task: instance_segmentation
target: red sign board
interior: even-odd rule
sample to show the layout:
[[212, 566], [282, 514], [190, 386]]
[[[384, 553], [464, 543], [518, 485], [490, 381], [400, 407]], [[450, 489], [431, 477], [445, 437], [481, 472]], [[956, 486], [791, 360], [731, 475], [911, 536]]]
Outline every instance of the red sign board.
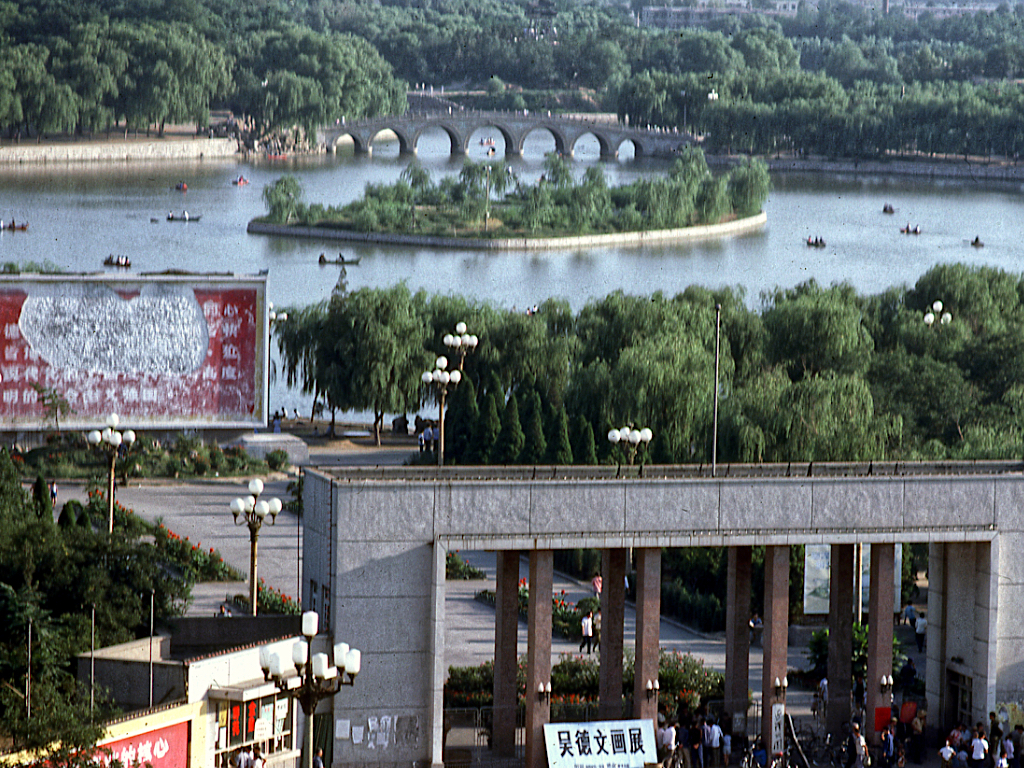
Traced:
[[189, 722], [184, 722], [150, 731], [134, 736], [100, 744], [101, 753], [97, 755], [97, 760], [107, 766], [114, 760], [118, 760], [125, 766], [152, 764], [152, 768], [187, 768], [189, 761]]
[[95, 276], [20, 276], [0, 281], [0, 429], [38, 430], [52, 428], [36, 386], [52, 391], [66, 400], [74, 411], [61, 419], [61, 427], [82, 428], [101, 426], [108, 413], [118, 413], [125, 428], [250, 427], [264, 424], [267, 359], [266, 277], [229, 277], [190, 275], [157, 275], [130, 279]]

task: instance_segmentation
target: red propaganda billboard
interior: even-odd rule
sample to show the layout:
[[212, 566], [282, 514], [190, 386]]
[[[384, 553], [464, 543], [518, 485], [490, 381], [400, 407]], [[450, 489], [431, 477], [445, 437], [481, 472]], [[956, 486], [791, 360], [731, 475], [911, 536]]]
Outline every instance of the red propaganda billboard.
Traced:
[[99, 745], [100, 749], [96, 756], [97, 761], [103, 765], [108, 765], [115, 760], [119, 760], [123, 766], [150, 765], [154, 768], [186, 768], [189, 764], [189, 722], [185, 722], [160, 728], [127, 738], [120, 739]]
[[265, 424], [269, 327], [266, 306], [266, 275], [248, 276], [175, 274], [129, 277], [97, 275], [21, 275], [0, 278], [0, 430], [53, 430], [40, 392], [63, 397], [74, 410], [60, 419], [60, 428], [79, 429], [101, 426], [108, 413], [118, 413], [124, 426], [134, 428], [251, 428]]

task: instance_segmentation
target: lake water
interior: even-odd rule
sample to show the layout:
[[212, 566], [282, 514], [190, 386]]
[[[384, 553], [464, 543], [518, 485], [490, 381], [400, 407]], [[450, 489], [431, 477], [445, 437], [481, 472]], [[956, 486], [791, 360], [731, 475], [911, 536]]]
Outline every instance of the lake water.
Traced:
[[[743, 287], [749, 305], [759, 307], [762, 292], [816, 278], [822, 285], [845, 280], [864, 293], [875, 293], [894, 285], [912, 284], [935, 263], [965, 261], [1024, 273], [1024, 218], [1020, 215], [1024, 192], [1020, 185], [859, 176], [776, 175], [767, 207], [768, 227], [756, 234], [715, 242], [557, 251], [488, 253], [340, 243], [249, 235], [245, 224], [266, 210], [261, 197], [263, 188], [287, 172], [300, 178], [306, 203], [341, 204], [360, 197], [366, 184], [389, 183], [397, 179], [409, 161], [392, 144], [370, 157], [320, 156], [279, 161], [239, 161], [145, 164], [0, 167], [0, 218], [31, 223], [28, 232], [0, 232], [0, 262], [50, 262], [67, 271], [98, 272], [108, 254], [128, 254], [137, 273], [172, 269], [248, 273], [268, 269], [268, 298], [278, 306], [309, 304], [329, 296], [339, 268], [317, 264], [319, 253], [362, 260], [346, 272], [350, 288], [387, 286], [404, 281], [411, 290], [457, 294], [502, 307], [526, 307], [550, 297], [566, 298], [574, 308], [619, 289], [632, 294], [676, 294], [692, 284]], [[433, 175], [458, 172], [462, 160], [449, 156], [447, 137], [426, 134], [420, 141], [418, 161]], [[665, 161], [624, 159], [602, 165], [611, 185], [667, 170]], [[553, 139], [535, 133], [522, 159], [513, 162], [521, 178], [534, 181], [543, 171], [543, 155], [554, 148]], [[599, 159], [596, 141], [579, 146], [573, 166], [579, 172]], [[308, 408], [303, 397], [275, 386], [274, 406]], [[200, 222], [172, 223], [165, 220], [169, 211], [203, 217]], [[898, 228], [907, 223], [923, 228], [920, 236], [901, 235]], [[807, 248], [807, 236], [824, 237], [827, 248]], [[474, 140], [470, 158], [485, 161], [485, 149]], [[253, 182], [240, 188], [230, 184], [241, 172]], [[982, 250], [969, 247], [976, 234], [986, 243]], [[897, 208], [894, 216], [881, 213], [885, 201]], [[178, 180], [189, 184], [186, 194], [173, 189]]]

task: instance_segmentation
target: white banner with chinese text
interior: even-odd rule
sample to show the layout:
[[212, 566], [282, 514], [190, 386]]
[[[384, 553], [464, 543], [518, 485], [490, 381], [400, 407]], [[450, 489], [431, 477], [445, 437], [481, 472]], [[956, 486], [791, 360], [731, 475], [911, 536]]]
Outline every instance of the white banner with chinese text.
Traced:
[[543, 725], [549, 768], [641, 768], [646, 764], [657, 764], [657, 752], [653, 721], [649, 720], [602, 721], [579, 723], [551, 723]]

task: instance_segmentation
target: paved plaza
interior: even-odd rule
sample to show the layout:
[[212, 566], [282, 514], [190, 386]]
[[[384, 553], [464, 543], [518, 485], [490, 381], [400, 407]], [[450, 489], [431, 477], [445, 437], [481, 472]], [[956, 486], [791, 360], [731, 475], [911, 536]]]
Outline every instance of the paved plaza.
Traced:
[[[248, 495], [247, 479], [212, 479], [200, 481], [138, 481], [118, 489], [117, 500], [148, 520], [159, 521], [174, 532], [205, 549], [216, 548], [227, 562], [247, 577], [249, 566], [249, 534], [245, 525], [235, 526], [229, 506], [233, 498]], [[479, 551], [458, 553], [487, 575], [484, 580], [447, 582], [445, 602], [445, 666], [477, 665], [494, 657], [495, 610], [474, 598], [481, 589], [495, 589], [496, 553]], [[302, 530], [295, 515], [284, 510], [273, 525], [264, 524], [259, 537], [259, 575], [271, 587], [295, 598], [301, 594]], [[403, 464], [416, 447], [400, 444], [378, 448], [365, 438], [333, 441], [310, 441], [311, 463], [323, 466]], [[725, 671], [725, 633], [700, 633], [663, 617], [659, 628], [662, 649], [692, 654], [717, 671]], [[224, 600], [235, 594], [248, 595], [248, 584], [244, 581], [196, 584], [187, 614], [213, 617]], [[554, 593], [565, 591], [565, 599], [571, 602], [593, 595], [591, 585], [555, 572]], [[291, 497], [287, 485], [296, 478], [276, 472], [265, 480], [264, 498], [275, 496], [285, 501]], [[809, 718], [812, 693], [793, 687], [788, 698], [789, 708], [797, 718]], [[749, 686], [756, 698], [761, 688], [762, 652], [759, 646], [751, 647]], [[578, 643], [555, 637], [552, 643], [552, 663], [564, 654], [580, 654]], [[635, 640], [635, 611], [629, 603], [625, 610], [624, 647], [631, 648]], [[898, 631], [923, 677], [926, 656], [917, 652], [907, 627]], [[807, 668], [806, 647], [790, 645], [788, 653], [789, 669]], [[82, 485], [61, 482], [59, 503], [84, 496]], [[519, 622], [518, 654], [527, 653], [526, 621]], [[528, 558], [521, 558], [520, 577], [528, 578]]]

